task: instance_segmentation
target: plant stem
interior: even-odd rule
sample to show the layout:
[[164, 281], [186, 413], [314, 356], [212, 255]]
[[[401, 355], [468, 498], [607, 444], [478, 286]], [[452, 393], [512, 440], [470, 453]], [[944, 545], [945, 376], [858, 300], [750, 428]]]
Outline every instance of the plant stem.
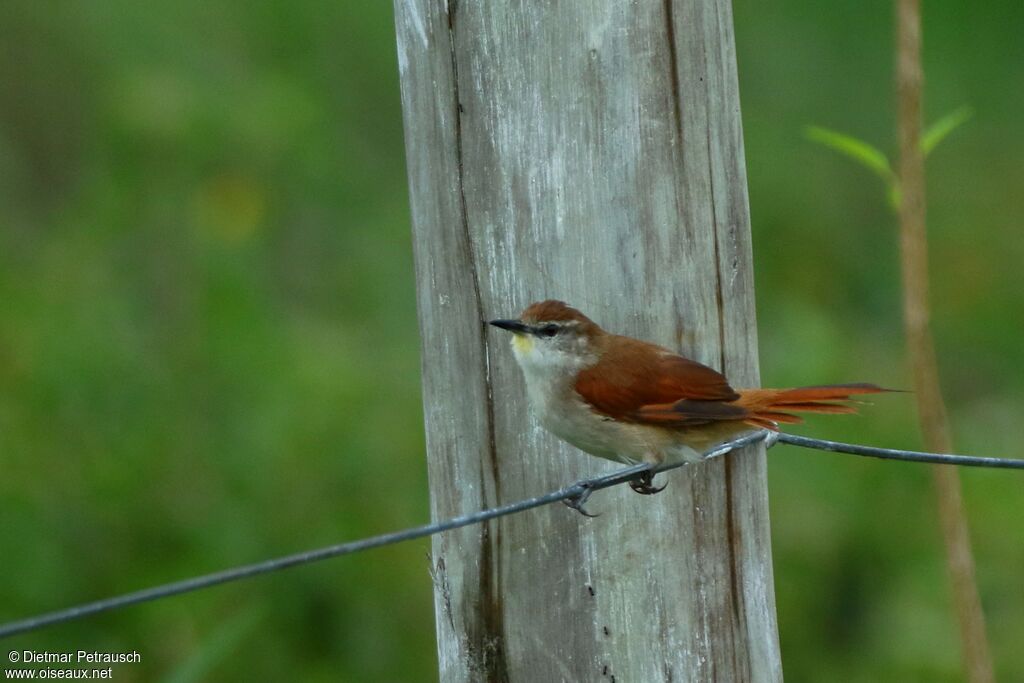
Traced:
[[[899, 210], [904, 322], [922, 436], [928, 451], [952, 452], [952, 444], [946, 409], [941, 392], [934, 345], [930, 327], [926, 225], [924, 159], [921, 141], [923, 73], [921, 62], [920, 0], [896, 0], [897, 28], [897, 66], [898, 132], [900, 151], [898, 174], [902, 195]], [[959, 623], [962, 656], [968, 680], [974, 683], [990, 683], [995, 679], [976, 580], [968, 527], [964, 511], [959, 474], [956, 469], [934, 466], [933, 471], [938, 510], [951, 580], [954, 603]]]

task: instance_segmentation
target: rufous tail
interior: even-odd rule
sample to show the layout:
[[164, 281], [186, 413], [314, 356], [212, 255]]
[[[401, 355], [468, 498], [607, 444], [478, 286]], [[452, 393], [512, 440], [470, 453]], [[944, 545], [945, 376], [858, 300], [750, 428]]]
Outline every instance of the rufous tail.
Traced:
[[746, 408], [752, 414], [744, 420], [748, 424], [777, 431], [779, 423], [801, 423], [803, 419], [792, 412], [825, 413], [857, 413], [856, 407], [848, 404], [852, 396], [892, 391], [873, 384], [862, 383], [803, 387], [790, 389], [748, 389], [740, 390], [740, 399], [735, 403]]

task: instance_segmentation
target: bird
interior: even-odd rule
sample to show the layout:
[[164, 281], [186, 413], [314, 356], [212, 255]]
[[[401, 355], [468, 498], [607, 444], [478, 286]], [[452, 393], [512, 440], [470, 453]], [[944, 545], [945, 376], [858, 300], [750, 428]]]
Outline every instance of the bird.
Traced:
[[[853, 396], [890, 391], [872, 383], [835, 384], [784, 389], [754, 388], [734, 389], [722, 373], [661, 346], [641, 340], [607, 332], [579, 310], [562, 301], [551, 299], [530, 304], [517, 319], [494, 319], [489, 324], [512, 333], [511, 348], [525, 379], [527, 397], [542, 426], [564, 441], [591, 455], [629, 465], [652, 464], [699, 463], [710, 448], [756, 430], [778, 431], [780, 423], [790, 424], [803, 422], [796, 413], [856, 413]], [[664, 489], [653, 485], [651, 471], [629, 483], [635, 492], [648, 495]]]

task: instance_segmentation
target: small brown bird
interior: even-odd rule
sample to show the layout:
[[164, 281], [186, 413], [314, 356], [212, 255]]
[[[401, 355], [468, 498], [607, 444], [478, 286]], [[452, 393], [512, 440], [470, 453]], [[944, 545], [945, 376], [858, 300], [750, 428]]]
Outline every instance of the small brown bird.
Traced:
[[[857, 383], [782, 389], [733, 389], [721, 373], [662, 347], [633, 338], [608, 333], [576, 309], [560, 301], [550, 300], [530, 304], [517, 320], [490, 320], [490, 324], [512, 332], [512, 348], [526, 379], [528, 397], [543, 426], [562, 439], [592, 455], [628, 464], [651, 463], [699, 462], [709, 448], [758, 429], [778, 430], [778, 423], [798, 423], [802, 421], [794, 412], [833, 413], [855, 413], [855, 408], [845, 403], [853, 396], [888, 391], [873, 384]], [[632, 484], [635, 491], [647, 494], [662, 490], [652, 486], [650, 476]]]

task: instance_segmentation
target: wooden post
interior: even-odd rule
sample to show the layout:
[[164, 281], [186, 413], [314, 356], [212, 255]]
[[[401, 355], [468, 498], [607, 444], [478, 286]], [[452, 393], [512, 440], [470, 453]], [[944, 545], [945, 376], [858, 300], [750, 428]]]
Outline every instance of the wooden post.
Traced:
[[[730, 0], [543, 1], [395, 0], [422, 340], [423, 384], [433, 517], [444, 518], [551, 490], [615, 466], [580, 453], [543, 432], [527, 409], [523, 382], [504, 337], [482, 321], [515, 314], [534, 299], [561, 298], [579, 307], [608, 329], [653, 340], [724, 370], [737, 387], [758, 384], [750, 239]], [[588, 505], [602, 516], [589, 520], [562, 506], [553, 506], [435, 537], [432, 557], [441, 681], [781, 681], [772, 578], [763, 449], [758, 448], [666, 475], [668, 489], [655, 497], [639, 497], [624, 487], [597, 493]]]

